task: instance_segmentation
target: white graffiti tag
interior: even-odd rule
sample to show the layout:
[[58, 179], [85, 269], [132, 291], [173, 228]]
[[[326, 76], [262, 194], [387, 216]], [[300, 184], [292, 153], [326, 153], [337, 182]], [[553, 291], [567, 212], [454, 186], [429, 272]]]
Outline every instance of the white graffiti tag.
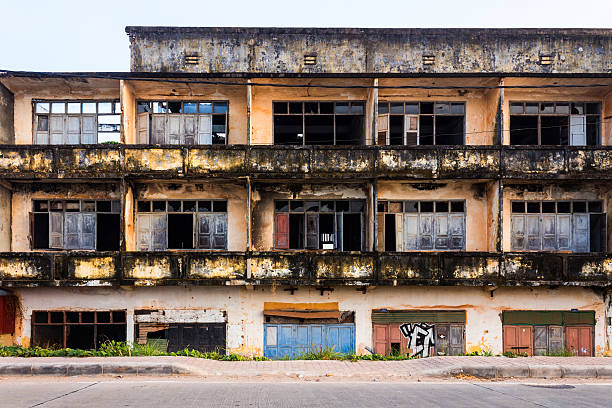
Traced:
[[409, 340], [409, 348], [411, 351], [411, 356], [430, 357], [430, 348], [435, 345], [434, 334], [434, 326], [425, 324], [416, 324], [403, 324], [400, 326], [400, 330], [403, 336]]

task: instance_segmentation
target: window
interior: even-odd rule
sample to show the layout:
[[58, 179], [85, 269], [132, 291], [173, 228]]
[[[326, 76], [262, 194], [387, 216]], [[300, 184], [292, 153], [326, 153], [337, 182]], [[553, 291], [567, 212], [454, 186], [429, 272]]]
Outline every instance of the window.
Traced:
[[137, 204], [136, 230], [137, 234], [137, 248], [141, 251], [157, 251], [169, 249], [227, 249], [227, 200], [161, 200], [147, 201], [139, 200]]
[[517, 251], [560, 251], [583, 252], [606, 252], [606, 215], [603, 211], [603, 201], [511, 201], [511, 249]]
[[465, 104], [461, 102], [381, 102], [378, 106], [378, 126], [377, 145], [464, 145]]
[[347, 251], [363, 251], [364, 233], [364, 224], [365, 202], [361, 200], [330, 200], [322, 201], [300, 200], [282, 200], [275, 202], [275, 219], [274, 240], [276, 249], [315, 249]]
[[38, 101], [34, 103], [35, 112], [34, 117], [34, 144], [91, 144], [112, 142], [121, 143], [121, 107], [119, 101]]
[[33, 345], [44, 347], [95, 349], [108, 340], [126, 341], [126, 314], [125, 310], [103, 311], [63, 311], [33, 311], [32, 316], [32, 327]]
[[568, 145], [579, 146], [600, 144], [601, 103], [542, 102], [510, 102], [510, 145]]
[[365, 103], [360, 101], [350, 102], [273, 102], [274, 122], [274, 144], [279, 145], [360, 145], [364, 143]]
[[33, 204], [32, 223], [33, 249], [95, 250], [102, 251], [119, 250], [120, 232], [120, 200], [34, 200]]
[[178, 145], [198, 145], [227, 144], [228, 128], [228, 101], [142, 101], [137, 103], [138, 119], [138, 143], [143, 144]]
[[447, 250], [465, 250], [465, 201], [378, 201], [377, 227], [378, 231], [378, 246], [381, 251]]

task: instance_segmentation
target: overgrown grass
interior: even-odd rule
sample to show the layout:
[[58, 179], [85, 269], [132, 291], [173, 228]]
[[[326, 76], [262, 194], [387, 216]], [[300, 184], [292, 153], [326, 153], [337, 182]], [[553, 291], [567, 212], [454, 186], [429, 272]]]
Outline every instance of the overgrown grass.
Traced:
[[505, 351], [504, 353], [503, 351], [503, 356], [510, 358], [524, 357], [528, 357], [528, 355], [526, 352], [520, 353], [518, 353], [510, 351]]
[[147, 356], [183, 356], [224, 361], [264, 361], [269, 359], [263, 357], [249, 357], [234, 353], [229, 354], [221, 353], [217, 351], [205, 352], [187, 348], [176, 352], [164, 352], [153, 346], [148, 344], [143, 345], [135, 344], [132, 345], [125, 342], [111, 341], [103, 342], [97, 350], [89, 350], [65, 348], [47, 348], [36, 346], [26, 348], [19, 346], [0, 346], [0, 357], [124, 357]]
[[565, 348], [564, 349], [556, 350], [549, 352], [548, 352], [544, 354], [545, 356], [562, 357], [572, 357], [576, 355], [573, 350], [572, 350]]

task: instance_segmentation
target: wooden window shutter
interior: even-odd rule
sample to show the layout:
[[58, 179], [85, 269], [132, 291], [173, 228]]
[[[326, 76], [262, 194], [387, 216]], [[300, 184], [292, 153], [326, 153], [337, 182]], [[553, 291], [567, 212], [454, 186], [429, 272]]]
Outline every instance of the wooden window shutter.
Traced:
[[80, 249], [81, 234], [82, 224], [82, 213], [65, 213], [64, 218], [64, 227], [65, 249]]
[[50, 115], [50, 144], [64, 144], [65, 126], [66, 128], [65, 121], [65, 115], [60, 115], [54, 114], [56, 115]]
[[566, 214], [562, 215], [558, 214], [556, 219], [557, 229], [556, 227], [557, 237], [556, 241], [559, 250], [571, 250], [571, 214]]
[[213, 235], [214, 243], [214, 249], [227, 249], [227, 214], [218, 214], [213, 216], [214, 218], [214, 237]]
[[387, 145], [388, 143], [387, 138], [388, 140], [389, 122], [389, 114], [383, 114], [378, 116], [377, 121], [377, 133], [378, 131], [377, 139], [377, 145]]
[[289, 249], [289, 214], [285, 213], [277, 213], [275, 216], [275, 248], [282, 249]]
[[449, 249], [449, 238], [448, 240], [449, 227], [448, 222], [449, 224], [448, 214], [436, 214], [434, 220], [435, 244], [436, 249]]
[[395, 250], [398, 251], [403, 251], [404, 246], [403, 241], [404, 234], [403, 229], [404, 229], [403, 218], [403, 214], [399, 213], [400, 214], [395, 214], [396, 239], [396, 246]]
[[548, 351], [548, 326], [534, 326], [534, 355], [538, 356], [545, 355]]
[[203, 115], [198, 115], [198, 144], [204, 145], [208, 145], [212, 144], [212, 115], [208, 114]]
[[138, 251], [149, 251], [152, 245], [151, 238], [152, 237], [151, 230], [151, 216], [147, 214], [138, 214], [136, 217], [136, 247]]
[[81, 119], [82, 123], [81, 134], [81, 144], [93, 144], [97, 143], [97, 134], [96, 115], [83, 115]]
[[94, 250], [96, 246], [96, 213], [82, 213], [81, 222], [80, 246], [78, 247], [81, 249], [90, 250]]
[[197, 120], [195, 115], [184, 115], [181, 122], [182, 129], [181, 130], [181, 134], [184, 139], [184, 145], [191, 145], [195, 144], [196, 140], [196, 120]]
[[405, 115], [405, 128], [406, 138], [405, 143], [409, 146], [414, 146], [418, 144], [418, 138], [419, 126], [418, 115]]
[[318, 214], [306, 214], [306, 248], [311, 249], [319, 249], [319, 218]]
[[556, 214], [542, 214], [542, 249], [546, 251], [553, 251], [557, 249], [556, 219]]
[[152, 250], [157, 251], [161, 250], [162, 251], [167, 249], [166, 236], [167, 227], [166, 214], [156, 214], [151, 216], [152, 246]]
[[150, 126], [150, 115], [148, 112], [138, 113], [137, 122], [137, 144], [149, 144], [150, 142], [149, 132]]
[[152, 144], [166, 144], [166, 115], [152, 115], [152, 122], [151, 126], [152, 130], [152, 141], [151, 139]]
[[563, 326], [548, 326], [548, 352], [562, 351], [564, 350], [563, 331]]
[[524, 215], [511, 215], [511, 246], [512, 250], [525, 250], [525, 224], [526, 223]]
[[541, 250], [541, 234], [540, 215], [527, 215], [526, 218], [527, 242], [527, 250]]
[[456, 325], [450, 324], [450, 355], [454, 356], [463, 355], [465, 348], [464, 341], [465, 337], [464, 333], [465, 333], [465, 325]]
[[178, 115], [169, 115], [167, 123], [168, 123], [167, 134], [167, 143], [173, 145], [180, 145], [184, 144], [184, 138], [181, 132], [181, 127], [182, 129], [181, 123], [183, 119], [182, 115]]
[[433, 249], [434, 245], [433, 240], [433, 214], [421, 214], [419, 221], [419, 227], [420, 249], [426, 250]]
[[63, 212], [49, 212], [49, 248], [63, 249], [64, 245], [63, 226], [64, 228], [63, 216]]
[[570, 115], [570, 139], [569, 144], [573, 146], [584, 146], [587, 144], [586, 135], [586, 116], [582, 115]]
[[404, 229], [403, 250], [418, 250], [419, 248], [418, 230], [419, 226], [419, 216], [416, 214], [404, 214]]
[[49, 120], [49, 116], [41, 115], [37, 115], [34, 126], [35, 135], [34, 144], [49, 144], [49, 127], [50, 125]]
[[381, 213], [377, 214], [377, 247], [378, 251], [385, 251], [385, 214]]
[[201, 249], [213, 249], [212, 234], [212, 230], [214, 227], [213, 222], [212, 215], [208, 214], [198, 214], [198, 247]]
[[573, 232], [574, 252], [589, 252], [590, 248], [589, 231], [589, 214], [573, 214]]
[[464, 214], [449, 214], [449, 249], [456, 249], [460, 250], [465, 249], [465, 218]]

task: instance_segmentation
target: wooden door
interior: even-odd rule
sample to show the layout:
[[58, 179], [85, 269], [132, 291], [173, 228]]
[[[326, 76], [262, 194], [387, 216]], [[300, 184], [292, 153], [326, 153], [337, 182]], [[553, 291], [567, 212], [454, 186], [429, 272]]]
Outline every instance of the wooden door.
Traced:
[[374, 349], [374, 353], [381, 355], [386, 355], [388, 352], [388, 333], [389, 325], [385, 324], [373, 324]]
[[566, 329], [566, 347], [576, 356], [593, 356], [593, 326], [568, 326]]
[[527, 355], [533, 355], [533, 326], [511, 326], [507, 325], [503, 327], [503, 340], [504, 352], [513, 352], [519, 354], [527, 353]]

